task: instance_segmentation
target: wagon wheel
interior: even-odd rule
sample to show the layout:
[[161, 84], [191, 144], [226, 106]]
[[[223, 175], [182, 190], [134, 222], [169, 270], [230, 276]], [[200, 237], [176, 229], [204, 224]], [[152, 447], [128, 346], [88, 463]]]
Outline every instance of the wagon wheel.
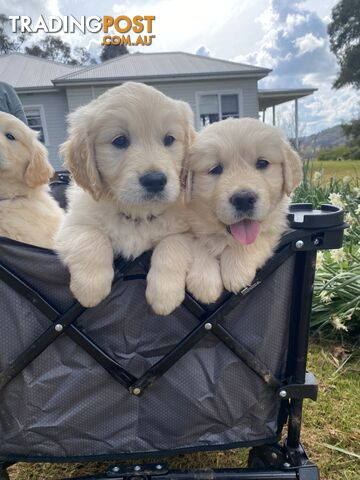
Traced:
[[282, 465], [286, 462], [286, 458], [282, 447], [277, 444], [272, 445], [268, 445], [257, 447], [252, 448], [249, 453], [248, 460], [248, 467], [250, 468], [259, 469], [273, 467], [278, 467]]

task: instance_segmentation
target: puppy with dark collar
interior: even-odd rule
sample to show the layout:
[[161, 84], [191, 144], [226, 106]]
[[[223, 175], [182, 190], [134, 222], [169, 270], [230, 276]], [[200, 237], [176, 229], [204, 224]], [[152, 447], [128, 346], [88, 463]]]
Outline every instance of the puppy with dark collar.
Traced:
[[72, 173], [75, 183], [69, 190], [69, 207], [56, 242], [56, 248], [61, 258], [69, 268], [71, 276], [70, 288], [81, 304], [87, 307], [97, 306], [110, 292], [114, 274], [113, 257], [120, 255], [127, 259], [135, 258], [145, 251], [152, 248], [166, 236], [185, 232], [189, 227], [183, 209], [181, 182], [185, 158], [193, 136], [193, 115], [191, 109], [186, 103], [169, 98], [155, 89], [143, 84], [130, 82], [109, 90], [92, 102], [70, 114], [69, 138], [62, 147], [66, 166]]

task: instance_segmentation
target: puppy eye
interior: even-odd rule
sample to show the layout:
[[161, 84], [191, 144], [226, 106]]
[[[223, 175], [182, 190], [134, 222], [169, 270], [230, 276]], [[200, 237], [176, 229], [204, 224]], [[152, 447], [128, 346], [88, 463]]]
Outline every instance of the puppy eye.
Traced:
[[164, 138], [163, 142], [165, 146], [169, 146], [173, 144], [175, 140], [175, 138], [171, 135], [166, 135]]
[[5, 135], [7, 139], [10, 139], [8, 140], [14, 141], [15, 139], [15, 137], [10, 133], [6, 133]]
[[209, 171], [208, 173], [212, 175], [221, 175], [223, 172], [223, 166], [220, 164], [218, 164], [210, 170]]
[[269, 162], [266, 160], [262, 158], [258, 158], [256, 164], [256, 168], [259, 169], [265, 169], [269, 166]]
[[117, 137], [112, 141], [112, 145], [113, 145], [117, 148], [121, 149], [125, 149], [129, 147], [130, 143], [129, 138], [124, 135], [120, 135], [122, 136]]

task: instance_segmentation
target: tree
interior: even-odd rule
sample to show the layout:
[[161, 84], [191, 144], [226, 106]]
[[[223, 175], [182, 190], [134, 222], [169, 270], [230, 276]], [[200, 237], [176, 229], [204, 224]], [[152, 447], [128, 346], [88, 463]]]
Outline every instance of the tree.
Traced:
[[80, 65], [93, 65], [97, 64], [97, 62], [95, 58], [91, 56], [90, 51], [83, 47], [76, 47], [74, 51], [74, 55], [76, 59]]
[[24, 43], [29, 37], [30, 33], [19, 33], [15, 34], [11, 32], [10, 25], [10, 21], [8, 17], [4, 14], [0, 14], [0, 55], [20, 51]]
[[112, 44], [108, 45], [103, 45], [100, 57], [100, 61], [103, 62], [110, 59], [129, 53], [126, 46], [122, 45], [115, 45]]
[[332, 9], [332, 20], [328, 27], [328, 32], [330, 39], [330, 48], [337, 58], [340, 66], [340, 72], [333, 86], [338, 89], [346, 85], [352, 85], [360, 89], [360, 0], [342, 0]]
[[71, 48], [69, 44], [65, 42], [58, 36], [47, 35], [45, 38], [36, 44], [34, 44], [30, 47], [25, 47], [25, 52], [30, 55], [38, 56], [39, 57], [48, 59], [62, 63], [67, 64], [77, 65], [79, 62], [71, 56]]
[[350, 145], [353, 146], [360, 146], [360, 119], [355, 119], [350, 123], [341, 125], [344, 132], [346, 136], [350, 141]]

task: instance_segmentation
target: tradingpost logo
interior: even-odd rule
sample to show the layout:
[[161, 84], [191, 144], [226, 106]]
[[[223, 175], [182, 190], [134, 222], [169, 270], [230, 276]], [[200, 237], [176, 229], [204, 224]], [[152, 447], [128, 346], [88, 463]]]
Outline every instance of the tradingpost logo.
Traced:
[[155, 16], [149, 15], [138, 15], [131, 17], [124, 15], [115, 17], [111, 16], [82, 16], [78, 19], [72, 16], [50, 16], [45, 19], [41, 14], [35, 21], [29, 16], [10, 15], [9, 19], [11, 22], [13, 33], [36, 33], [40, 32], [49, 33], [73, 33], [78, 30], [84, 34], [89, 33], [96, 33], [103, 32], [102, 44], [107, 45], [142, 46], [150, 46], [156, 37], [152, 33]]

